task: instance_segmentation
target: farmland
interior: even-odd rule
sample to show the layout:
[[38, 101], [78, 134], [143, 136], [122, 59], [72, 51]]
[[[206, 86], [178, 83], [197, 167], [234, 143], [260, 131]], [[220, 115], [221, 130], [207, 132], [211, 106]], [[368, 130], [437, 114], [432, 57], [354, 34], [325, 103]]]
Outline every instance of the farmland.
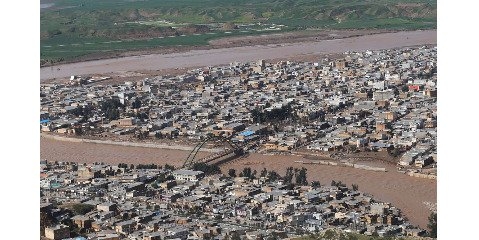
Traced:
[[71, 61], [79, 57], [92, 56], [99, 57], [129, 51], [184, 46], [207, 46], [210, 40], [226, 37], [302, 31], [319, 31], [325, 29], [370, 29], [407, 30], [436, 28], [436, 2], [427, 0], [407, 1], [394, 1], [390, 0], [372, 1], [301, 0], [297, 1], [285, 0], [265, 0], [260, 2], [249, 0], [234, 1], [230, 0], [208, 0], [204, 1], [184, 0], [139, 1], [135, 0], [49, 0], [49, 6], [42, 8], [40, 20], [41, 28], [41, 51], [40, 56], [42, 65], [58, 62]]

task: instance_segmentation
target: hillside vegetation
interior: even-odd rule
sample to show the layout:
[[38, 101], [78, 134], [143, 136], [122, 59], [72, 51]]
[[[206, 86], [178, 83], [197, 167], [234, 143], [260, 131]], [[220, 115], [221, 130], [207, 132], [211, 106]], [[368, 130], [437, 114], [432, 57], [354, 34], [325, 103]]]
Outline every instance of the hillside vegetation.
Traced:
[[[205, 45], [212, 39], [227, 36], [260, 34], [316, 28], [321, 29], [360, 29], [364, 28], [389, 29], [416, 29], [436, 27], [436, 2], [427, 0], [407, 1], [381, 0], [377, 1], [367, 0], [263, 0], [259, 1], [247, 0], [79, 0], [49, 0], [55, 5], [41, 10], [41, 59], [57, 61], [100, 51], [123, 51], [163, 46], [194, 45]], [[162, 37], [172, 37], [167, 40], [157, 40]], [[181, 36], [182, 40], [172, 39]]]

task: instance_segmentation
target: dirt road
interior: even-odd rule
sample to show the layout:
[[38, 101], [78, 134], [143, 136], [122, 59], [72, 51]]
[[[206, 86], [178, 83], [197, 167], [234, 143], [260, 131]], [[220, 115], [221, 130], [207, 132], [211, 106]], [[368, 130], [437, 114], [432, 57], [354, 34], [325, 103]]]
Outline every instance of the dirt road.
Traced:
[[437, 43], [437, 35], [436, 30], [426, 30], [424, 31], [415, 31], [388, 33], [383, 33], [349, 38], [297, 43], [263, 45], [203, 50], [194, 50], [180, 53], [144, 55], [91, 61], [81, 62], [41, 68], [41, 80], [57, 78], [66, 78], [72, 75], [99, 74], [117, 74], [122, 72], [147, 71], [176, 68], [189, 68], [205, 66], [220, 65], [237, 61], [241, 62], [258, 60], [259, 59], [268, 59], [285, 58], [303, 55], [334, 53], [339, 53], [347, 51], [359, 51], [384, 49]]
[[[401, 209], [409, 219], [411, 223], [426, 228], [429, 211], [424, 202], [437, 203], [437, 186], [435, 180], [421, 179], [408, 176], [395, 172], [393, 166], [384, 164], [389, 170], [388, 172], [376, 172], [344, 167], [317, 165], [303, 165], [293, 162], [297, 160], [307, 160], [297, 156], [269, 156], [257, 154], [252, 154], [246, 158], [237, 160], [221, 167], [223, 172], [227, 172], [229, 168], [234, 168], [239, 171], [248, 166], [260, 172], [263, 168], [273, 169], [283, 176], [287, 167], [291, 166], [299, 168], [305, 166], [308, 170], [308, 181], [318, 180], [323, 184], [330, 184], [331, 180], [341, 181], [349, 186], [354, 183], [359, 185], [360, 190], [371, 194], [377, 199], [391, 203]], [[189, 151], [152, 148], [134, 147], [89, 143], [79, 143], [60, 141], [41, 137], [41, 147], [40, 158], [52, 161], [96, 162], [102, 162], [114, 164], [123, 163], [133, 164], [144, 163], [168, 164], [180, 166], [188, 155]], [[197, 157], [200, 158], [209, 155], [209, 153], [199, 152]], [[375, 167], [382, 163], [374, 163]]]

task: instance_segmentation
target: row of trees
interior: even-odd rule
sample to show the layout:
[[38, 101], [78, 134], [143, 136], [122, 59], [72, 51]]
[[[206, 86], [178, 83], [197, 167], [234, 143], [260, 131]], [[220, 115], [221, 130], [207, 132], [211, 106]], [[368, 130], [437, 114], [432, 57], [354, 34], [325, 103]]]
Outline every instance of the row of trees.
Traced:
[[[300, 186], [305, 186], [309, 185], [307, 178], [307, 169], [303, 167], [300, 169], [298, 168], [288, 167], [284, 176], [279, 175], [275, 170], [268, 171], [265, 167], [261, 171], [259, 177], [262, 178], [266, 178], [270, 182], [275, 182], [279, 180], [283, 180], [286, 184], [294, 184]], [[251, 180], [256, 179], [257, 170], [253, 170], [249, 167], [245, 167], [238, 175], [235, 169], [228, 169], [228, 176], [233, 177], [245, 177]], [[345, 187], [347, 185], [339, 181], [332, 180], [330, 186]], [[310, 183], [312, 187], [319, 188], [321, 185], [319, 181], [313, 181]], [[352, 184], [350, 188], [354, 191], [358, 191], [360, 187], [356, 184]]]
[[286, 183], [293, 183], [293, 179], [294, 179], [296, 184], [302, 186], [306, 186], [308, 185], [307, 178], [307, 169], [303, 167], [304, 168], [299, 169], [297, 168], [289, 167], [286, 169], [286, 173], [283, 179], [285, 182]]
[[138, 164], [136, 167], [136, 169], [158, 169], [162, 167], [162, 166], [154, 164]]
[[206, 175], [217, 174], [221, 174], [221, 172], [220, 168], [216, 165], [209, 165], [205, 163], [195, 163], [193, 166], [193, 170], [197, 171], [201, 171], [205, 173]]

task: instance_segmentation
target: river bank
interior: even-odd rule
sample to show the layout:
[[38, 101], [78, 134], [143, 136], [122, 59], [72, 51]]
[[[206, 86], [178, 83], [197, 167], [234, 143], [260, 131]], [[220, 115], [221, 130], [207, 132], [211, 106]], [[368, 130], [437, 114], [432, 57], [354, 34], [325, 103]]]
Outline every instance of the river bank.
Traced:
[[254, 61], [260, 59], [266, 59], [291, 58], [301, 55], [308, 55], [341, 53], [347, 51], [357, 51], [374, 50], [396, 48], [410, 46], [437, 44], [437, 30], [423, 30], [421, 31], [409, 31], [373, 34], [347, 38], [317, 41], [280, 44], [275, 44], [199, 50], [194, 50], [185, 52], [164, 54], [154, 54], [135, 56], [89, 61], [59, 65], [52, 67], [44, 67], [40, 69], [41, 75], [41, 80], [67, 78], [73, 75], [104, 74], [114, 74], [130, 72], [144, 72], [175, 68], [190, 68], [219, 65], [237, 61], [241, 62]]

